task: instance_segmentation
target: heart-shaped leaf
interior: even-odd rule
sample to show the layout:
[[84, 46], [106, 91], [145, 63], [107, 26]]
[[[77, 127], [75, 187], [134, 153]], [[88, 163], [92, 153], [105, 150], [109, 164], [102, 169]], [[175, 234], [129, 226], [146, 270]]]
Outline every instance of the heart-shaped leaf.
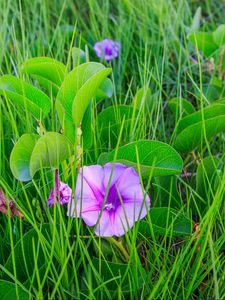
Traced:
[[58, 168], [60, 163], [70, 157], [72, 152], [71, 144], [70, 143], [66, 136], [60, 134], [55, 132], [48, 132], [38, 140], [34, 147], [30, 160], [30, 173], [32, 178], [38, 170], [42, 168]]
[[0, 79], [0, 94], [5, 96], [9, 98], [17, 104], [19, 104], [34, 115], [38, 119], [46, 117], [50, 110], [51, 106], [51, 101], [49, 97], [44, 93], [40, 90], [27, 83], [21, 79], [11, 75], [3, 75]]
[[14, 147], [11, 153], [10, 160], [10, 167], [13, 174], [15, 178], [21, 181], [28, 181], [32, 179], [31, 175], [30, 174], [30, 160], [34, 147], [36, 143], [39, 138], [39, 136], [34, 134], [24, 134], [17, 142], [14, 146]]
[[154, 176], [163, 176], [177, 174], [182, 171], [182, 160], [179, 154], [170, 146], [162, 142], [145, 140], [141, 140], [139, 141], [130, 143], [115, 150], [109, 153], [107, 157], [107, 161], [115, 161], [120, 162], [133, 167], [137, 168], [138, 164], [140, 164], [141, 173], [143, 177]]
[[[224, 130], [225, 130], [225, 104], [215, 104], [206, 108], [202, 111], [199, 111], [193, 114], [187, 116], [182, 119], [181, 120], [178, 125], [177, 130], [178, 135], [176, 139], [174, 144], [175, 148], [180, 151], [187, 152], [192, 150], [201, 144], [204, 140], [204, 129], [206, 134], [206, 138], [209, 139], [213, 137], [216, 134]], [[204, 120], [202, 119], [204, 115]]]
[[40, 85], [49, 90], [53, 89], [54, 95], [58, 92], [58, 90], [62, 83], [66, 74], [66, 66], [62, 63], [54, 59], [47, 57], [36, 57], [28, 60], [23, 63], [22, 67], [22, 71], [38, 81]]

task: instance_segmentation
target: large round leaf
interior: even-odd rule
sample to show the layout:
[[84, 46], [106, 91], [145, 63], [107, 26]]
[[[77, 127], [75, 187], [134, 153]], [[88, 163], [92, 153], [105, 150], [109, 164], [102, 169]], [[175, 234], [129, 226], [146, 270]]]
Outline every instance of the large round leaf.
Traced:
[[32, 178], [38, 170], [42, 168], [58, 168], [60, 163], [71, 156], [71, 145], [69, 141], [65, 136], [55, 132], [48, 132], [38, 140], [33, 150], [30, 160], [30, 173]]
[[3, 75], [0, 79], [0, 94], [6, 96], [10, 99], [17, 104], [19, 104], [34, 115], [38, 119], [46, 117], [50, 110], [51, 106], [51, 101], [49, 97], [44, 93], [40, 90], [27, 83], [23, 80], [11, 75]]
[[107, 161], [115, 161], [123, 163], [129, 166], [137, 167], [139, 162], [141, 172], [143, 177], [152, 176], [164, 176], [168, 175], [177, 174], [182, 171], [182, 160], [179, 154], [170, 146], [164, 143], [156, 141], [140, 140], [141, 141], [134, 142], [121, 147], [109, 153], [107, 157]]
[[175, 148], [180, 151], [187, 152], [192, 150], [201, 144], [204, 140], [204, 129], [206, 134], [206, 138], [208, 139], [212, 138], [215, 134], [225, 130], [225, 104], [215, 104], [203, 110], [187, 116], [180, 121], [178, 125], [177, 130], [178, 135], [176, 139], [174, 144]]
[[54, 59], [47, 57], [36, 57], [28, 60], [23, 63], [22, 67], [22, 71], [27, 74], [31, 76], [39, 82], [39, 84], [48, 89], [52, 86], [54, 93], [57, 93], [59, 88], [61, 84], [64, 79], [66, 72], [66, 66], [62, 63]]
[[107, 77], [112, 70], [109, 68], [105, 68], [103, 64], [97, 63], [85, 63], [75, 68], [68, 74], [63, 82], [56, 99], [56, 105], [60, 120], [63, 125], [64, 118], [74, 123], [78, 126], [81, 122], [81, 121], [91, 99], [95, 94], [103, 79]]
[[37, 140], [38, 140], [39, 136], [34, 134], [24, 134], [17, 142], [14, 146], [10, 158], [10, 167], [13, 174], [15, 178], [21, 181], [28, 181], [32, 179], [31, 175], [30, 174], [30, 160], [33, 149]]

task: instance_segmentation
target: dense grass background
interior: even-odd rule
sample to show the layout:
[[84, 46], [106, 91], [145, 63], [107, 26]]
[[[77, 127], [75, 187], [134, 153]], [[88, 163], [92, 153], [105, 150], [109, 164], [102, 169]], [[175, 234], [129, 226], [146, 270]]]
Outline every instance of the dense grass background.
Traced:
[[[108, 299], [225, 299], [225, 283], [224, 187], [225, 179], [224, 172], [219, 173], [219, 185], [215, 192], [212, 187], [206, 197], [204, 210], [194, 214], [190, 207], [191, 202], [200, 201], [195, 189], [196, 184], [194, 175], [189, 178], [177, 176], [177, 186], [183, 201], [178, 208], [200, 226], [199, 234], [184, 238], [170, 236], [168, 223], [168, 235], [159, 238], [152, 233], [150, 238], [138, 235], [138, 225], [125, 236], [126, 248], [120, 248], [120, 243], [94, 237], [92, 231], [83, 227], [80, 221], [66, 219], [64, 207], [55, 206], [52, 210], [46, 209], [46, 203], [53, 181], [50, 172], [45, 174], [38, 180], [23, 184], [14, 179], [9, 167], [9, 158], [14, 142], [25, 132], [30, 133], [36, 131], [38, 123], [20, 107], [1, 97], [0, 102], [0, 185], [10, 198], [15, 198], [25, 217], [24, 221], [0, 215], [0, 277], [9, 279], [19, 287], [29, 291], [34, 299]], [[173, 145], [173, 131], [181, 115], [173, 116], [168, 108], [168, 100], [174, 97], [182, 97], [189, 100], [199, 109], [207, 105], [207, 101], [202, 92], [209, 82], [210, 75], [203, 66], [205, 62], [201, 57], [197, 57], [194, 47], [187, 42], [187, 34], [193, 23], [193, 17], [198, 7], [202, 7], [201, 30], [213, 30], [224, 21], [225, 2], [218, 0], [214, 1], [130, 0], [113, 1], [105, 0], [73, 1], [45, 0], [28, 1], [0, 0], [0, 75], [10, 73], [20, 75], [20, 65], [28, 58], [39, 56], [49, 56], [65, 63], [70, 63], [71, 42], [74, 37], [73, 45], [89, 50], [90, 61], [98, 61], [93, 50], [94, 43], [106, 37], [118, 40], [122, 46], [120, 58], [112, 62], [114, 88], [115, 92], [113, 98], [104, 102], [104, 107], [114, 104], [129, 104], [138, 89], [147, 84], [151, 89], [153, 103], [147, 113], [140, 118], [133, 135], [123, 137], [121, 144], [142, 138], [148, 138], [165, 142]], [[194, 174], [199, 162], [208, 155], [224, 155], [224, 133], [198, 151], [183, 155], [185, 170]], [[33, 264], [33, 274], [21, 274], [17, 254], [14, 250], [15, 243], [23, 240], [26, 233], [33, 228], [39, 242], [29, 239], [30, 257], [34, 257], [33, 262], [24, 253], [24, 246], [20, 249], [29, 270], [29, 263]], [[93, 149], [84, 155], [84, 164], [96, 163], [100, 153], [111, 147], [107, 140], [103, 144], [99, 139], [98, 132], [94, 132], [95, 145]], [[153, 207], [159, 205], [162, 200], [154, 191], [158, 182], [152, 182], [149, 189]], [[45, 124], [48, 130], [60, 130], [59, 124], [56, 116], [52, 115]], [[123, 263], [123, 272], [116, 274], [108, 261]], [[74, 188], [75, 184], [73, 176], [62, 173], [60, 177]], [[11, 273], [3, 267], [12, 251], [12, 260]], [[170, 207], [171, 199], [169, 190], [164, 194], [163, 204]], [[50, 223], [50, 228], [45, 230], [43, 223]], [[42, 255], [44, 260], [42, 265], [38, 258]], [[99, 105], [98, 111], [104, 108]], [[116, 253], [120, 252], [121, 260]], [[195, 65], [193, 59], [198, 60]]]

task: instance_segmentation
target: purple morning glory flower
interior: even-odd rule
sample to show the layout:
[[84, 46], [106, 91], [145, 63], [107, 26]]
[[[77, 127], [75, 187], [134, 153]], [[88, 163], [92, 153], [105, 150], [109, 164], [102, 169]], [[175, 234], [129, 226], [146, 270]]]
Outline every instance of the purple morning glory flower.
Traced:
[[107, 61], [111, 61], [114, 58], [118, 57], [121, 47], [121, 45], [117, 42], [109, 39], [105, 39], [96, 43], [95, 42], [94, 49], [96, 54], [99, 58], [103, 58]]
[[123, 236], [129, 229], [133, 227], [134, 222], [145, 217], [150, 208], [150, 198], [142, 188], [139, 177], [134, 168], [125, 166], [118, 163], [113, 164], [109, 163], [103, 167], [99, 165], [87, 166], [81, 168], [78, 174], [76, 186], [76, 200], [72, 199], [68, 207], [68, 216], [82, 218], [88, 226], [96, 226], [95, 233], [100, 236]]
[[60, 181], [59, 180], [58, 169], [56, 169], [55, 174], [55, 186], [51, 191], [48, 200], [48, 205], [52, 207], [56, 201], [60, 203], [60, 205], [63, 205], [69, 203], [70, 199], [71, 199], [72, 191], [70, 187], [67, 184]]

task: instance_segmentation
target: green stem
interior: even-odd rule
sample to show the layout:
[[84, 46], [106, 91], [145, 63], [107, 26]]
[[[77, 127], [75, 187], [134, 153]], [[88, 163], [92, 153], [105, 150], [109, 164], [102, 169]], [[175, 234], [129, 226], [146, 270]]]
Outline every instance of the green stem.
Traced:
[[124, 259], [127, 263], [128, 262], [130, 257], [128, 253], [121, 243], [116, 240], [115, 239], [111, 237], [106, 237], [108, 238], [105, 238], [108, 242], [112, 244], [118, 251], [119, 249], [118, 253], [123, 255], [123, 261]]

